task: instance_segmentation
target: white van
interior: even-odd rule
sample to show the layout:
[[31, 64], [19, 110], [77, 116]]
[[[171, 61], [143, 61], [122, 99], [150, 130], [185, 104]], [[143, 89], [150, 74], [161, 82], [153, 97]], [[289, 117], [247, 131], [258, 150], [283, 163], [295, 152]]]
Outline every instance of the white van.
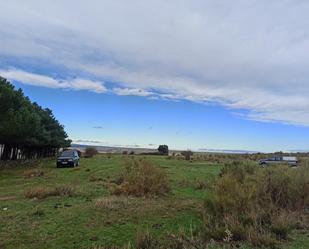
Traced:
[[270, 158], [266, 159], [263, 159], [259, 160], [259, 165], [264, 166], [271, 164], [283, 164], [285, 163], [291, 166], [297, 166], [298, 162], [297, 158], [293, 156], [277, 156], [275, 157]]

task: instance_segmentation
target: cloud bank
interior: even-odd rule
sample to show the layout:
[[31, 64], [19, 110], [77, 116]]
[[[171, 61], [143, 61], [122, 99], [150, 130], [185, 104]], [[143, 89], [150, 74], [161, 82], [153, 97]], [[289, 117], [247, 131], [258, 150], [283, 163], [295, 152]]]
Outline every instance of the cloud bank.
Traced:
[[[15, 0], [1, 2], [0, 31], [1, 42], [0, 53], [1, 58], [28, 59], [41, 64], [47, 61], [49, 66], [63, 67], [65, 72], [80, 72], [80, 78], [71, 80], [60, 80], [16, 69], [13, 76], [7, 68], [0, 72], [30, 84], [39, 85], [43, 82], [46, 87], [80, 90], [84, 89], [100, 93], [108, 91], [102, 82], [108, 82], [115, 85], [107, 89], [119, 95], [136, 95], [151, 98], [182, 99], [202, 103], [217, 103], [233, 110], [246, 110], [241, 115], [245, 118], [262, 121], [270, 121], [309, 126], [309, 15], [309, 2], [301, 0], [246, 0], [228, 1], [205, 0], [189, 1], [182, 0], [160, 1], [121, 0], [117, 1], [74, 1], [30, 0], [25, 3]], [[0, 60], [2, 68], [14, 66], [5, 62]]]
[[0, 75], [5, 78], [10, 79], [8, 80], [18, 81], [24, 84], [43, 87], [52, 88], [57, 88], [77, 90], [87, 90], [98, 93], [103, 93], [107, 91], [105, 87], [102, 82], [85, 79], [79, 78], [68, 80], [56, 79], [48, 76], [37, 74], [26, 72], [21, 70], [11, 69], [9, 70], [0, 70]]

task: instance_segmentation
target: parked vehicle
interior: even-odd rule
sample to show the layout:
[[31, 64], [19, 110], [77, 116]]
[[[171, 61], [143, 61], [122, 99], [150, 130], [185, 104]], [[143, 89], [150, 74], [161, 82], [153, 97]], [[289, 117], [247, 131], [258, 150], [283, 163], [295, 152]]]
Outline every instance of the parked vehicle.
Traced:
[[57, 159], [57, 167], [64, 167], [66, 166], [75, 167], [79, 165], [79, 159], [80, 159], [77, 151], [75, 150], [65, 150], [67, 151], [63, 151], [59, 157]]
[[267, 159], [263, 159], [259, 160], [259, 165], [264, 166], [266, 166], [272, 164], [287, 164], [291, 166], [297, 166], [298, 162], [297, 158], [293, 156], [278, 156], [276, 157], [269, 158]]

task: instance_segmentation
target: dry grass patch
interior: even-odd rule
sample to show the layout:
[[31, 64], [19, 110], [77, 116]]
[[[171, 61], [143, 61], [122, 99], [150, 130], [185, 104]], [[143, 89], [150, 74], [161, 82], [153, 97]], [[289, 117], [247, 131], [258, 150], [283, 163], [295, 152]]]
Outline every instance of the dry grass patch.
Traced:
[[170, 192], [170, 187], [168, 179], [166, 172], [162, 169], [155, 166], [150, 162], [143, 158], [139, 159], [131, 158], [126, 158], [125, 163], [125, 170], [122, 175], [110, 183], [109, 188], [111, 193], [115, 195], [130, 195], [138, 197], [147, 196], [163, 196]]
[[207, 189], [209, 184], [208, 183], [207, 181], [198, 179], [195, 181], [194, 188], [198, 190], [203, 190]]
[[109, 197], [104, 197], [96, 199], [94, 203], [96, 209], [100, 209], [100, 210], [104, 209], [105, 210], [116, 210], [128, 208], [129, 202], [128, 198], [119, 196], [107, 196]]
[[23, 175], [25, 178], [40, 177], [44, 176], [44, 174], [45, 174], [43, 170], [39, 169], [34, 169], [32, 170], [28, 170], [23, 173]]
[[74, 189], [72, 186], [68, 185], [60, 185], [62, 186], [50, 187], [43, 187], [45, 186], [35, 187], [30, 189], [25, 192], [24, 195], [26, 198], [30, 198], [31, 200], [32, 198], [43, 199], [52, 196], [72, 196], [74, 193]]
[[96, 175], [91, 175], [89, 179], [90, 183], [91, 182], [103, 181], [104, 179], [100, 177], [94, 176]]
[[[130, 243], [129, 243], [125, 245], [120, 247], [121, 246], [107, 245], [95, 245], [90, 248], [91, 249], [134, 249], [133, 245]], [[136, 248], [139, 249], [141, 248]]]

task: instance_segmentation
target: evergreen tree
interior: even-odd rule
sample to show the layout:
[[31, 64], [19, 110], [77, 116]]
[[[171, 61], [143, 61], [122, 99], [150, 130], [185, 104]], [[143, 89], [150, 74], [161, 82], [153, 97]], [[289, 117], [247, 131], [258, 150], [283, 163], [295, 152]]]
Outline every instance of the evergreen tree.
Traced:
[[59, 148], [70, 146], [71, 141], [67, 139], [67, 135], [63, 127], [56, 119], [50, 109], [44, 109], [36, 103], [32, 103], [23, 93], [21, 89], [16, 90], [13, 85], [4, 78], [0, 77], [0, 145], [4, 145], [4, 148], [0, 154], [0, 160], [18, 159], [17, 158], [27, 159], [44, 157], [56, 155], [55, 154]]

